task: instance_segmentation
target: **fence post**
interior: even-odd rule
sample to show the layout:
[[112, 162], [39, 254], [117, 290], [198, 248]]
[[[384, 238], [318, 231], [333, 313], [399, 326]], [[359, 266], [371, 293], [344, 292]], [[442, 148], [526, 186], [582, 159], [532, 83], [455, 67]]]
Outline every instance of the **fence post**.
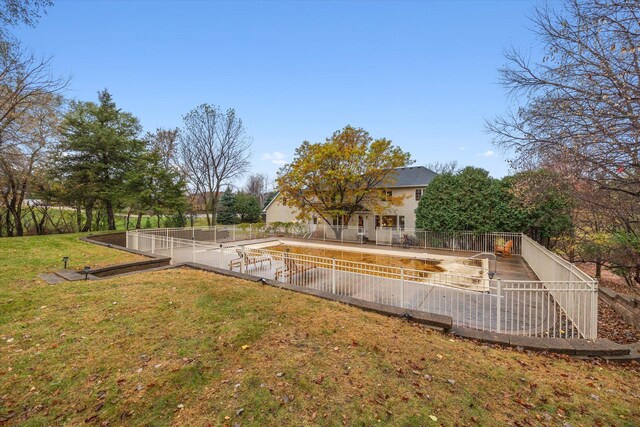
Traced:
[[573, 280], [574, 272], [573, 274], [574, 264], [572, 263], [570, 263], [569, 276], [568, 281], [573, 281]]
[[220, 255], [219, 266], [222, 270], [224, 267], [224, 253], [223, 246], [224, 245], [220, 244]]
[[170, 240], [170, 259], [171, 257], [170, 263], [173, 264], [174, 264], [173, 260], [174, 254], [174, 237], [171, 237]]
[[192, 227], [192, 240], [195, 240], [195, 227]]
[[218, 242], [217, 241], [217, 225], [214, 225], [214, 243]]
[[194, 239], [192, 242], [192, 262], [196, 263], [196, 254], [195, 249], [196, 251], [196, 244]]
[[151, 238], [151, 253], [154, 254], [155, 252], [155, 236], [152, 235]]
[[332, 260], [332, 293], [336, 294], [336, 260], [334, 257]]
[[243, 245], [241, 248], [241, 254], [242, 254], [240, 262], [240, 272], [242, 273], [246, 273], [245, 256], [245, 248]]
[[129, 241], [130, 237], [130, 232], [128, 231], [126, 231], [126, 243], [125, 247], [130, 249], [130, 248], [129, 244], [130, 245]]
[[400, 307], [404, 308], [404, 298], [405, 278], [405, 271], [404, 267], [401, 267], [401, 280], [400, 299]]
[[496, 330], [499, 334], [501, 331], [501, 300], [502, 288], [501, 279], [497, 279], [497, 288], [496, 292], [497, 300], [496, 307], [497, 305], [497, 315], [496, 313], [497, 325]]

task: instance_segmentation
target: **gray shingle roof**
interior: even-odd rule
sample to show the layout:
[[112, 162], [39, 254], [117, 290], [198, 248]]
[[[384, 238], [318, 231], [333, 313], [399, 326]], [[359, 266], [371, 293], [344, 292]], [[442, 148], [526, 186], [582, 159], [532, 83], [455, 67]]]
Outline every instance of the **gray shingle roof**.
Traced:
[[425, 186], [429, 184], [437, 174], [431, 170], [423, 166], [415, 166], [413, 167], [404, 167], [395, 169], [392, 179], [393, 181], [387, 187], [416, 187]]

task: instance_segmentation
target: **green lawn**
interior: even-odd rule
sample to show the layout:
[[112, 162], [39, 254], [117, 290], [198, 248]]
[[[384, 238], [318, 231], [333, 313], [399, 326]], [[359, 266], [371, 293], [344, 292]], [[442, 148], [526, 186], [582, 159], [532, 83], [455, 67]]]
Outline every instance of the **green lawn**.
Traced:
[[77, 241], [77, 235], [0, 239], [0, 425], [102, 424], [107, 425], [314, 425], [495, 425], [507, 423], [521, 425], [639, 425], [640, 377], [636, 369], [493, 348], [443, 335], [398, 319], [393, 319], [304, 295], [198, 271], [176, 270], [126, 276], [109, 280], [48, 285], [37, 279], [37, 273], [59, 269], [61, 256], [70, 255], [74, 267], [105, 265], [137, 258], [126, 253]]

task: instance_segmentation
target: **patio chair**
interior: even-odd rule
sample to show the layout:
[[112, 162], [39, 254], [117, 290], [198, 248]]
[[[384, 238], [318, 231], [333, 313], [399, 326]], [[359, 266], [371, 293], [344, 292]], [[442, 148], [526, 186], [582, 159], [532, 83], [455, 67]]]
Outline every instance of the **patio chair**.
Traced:
[[511, 257], [512, 253], [513, 242], [514, 241], [510, 240], [503, 245], [495, 245], [494, 248], [494, 252], [495, 254], [499, 254], [503, 257]]
[[251, 256], [245, 252], [240, 249], [235, 249], [239, 257], [230, 261], [229, 266], [229, 270], [233, 271], [236, 266], [240, 270], [244, 259], [245, 269], [251, 266], [262, 266], [263, 264], [268, 262], [270, 267], [272, 266], [272, 258], [269, 256]]
[[297, 263], [295, 259], [291, 258], [287, 252], [283, 255], [284, 266], [278, 268], [275, 273], [275, 280], [277, 281], [281, 279], [288, 279], [290, 284], [292, 277], [296, 275], [315, 268], [315, 265], [311, 264], [307, 264]]

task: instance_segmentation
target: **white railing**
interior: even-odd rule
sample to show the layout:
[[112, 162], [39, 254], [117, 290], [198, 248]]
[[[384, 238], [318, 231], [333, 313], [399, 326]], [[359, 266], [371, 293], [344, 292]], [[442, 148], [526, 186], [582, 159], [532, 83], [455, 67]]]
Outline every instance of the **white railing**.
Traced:
[[[534, 270], [541, 268], [541, 281], [506, 281], [394, 267], [240, 246], [225, 246], [219, 243], [176, 237], [181, 233], [186, 233], [186, 229], [127, 231], [127, 247], [150, 253], [170, 256], [173, 263], [192, 262], [245, 273], [265, 278], [372, 302], [450, 316], [454, 325], [489, 331], [528, 336], [594, 339], [597, 335], [597, 283], [564, 261], [564, 280], [552, 280], [555, 272], [545, 273], [542, 257], [547, 255], [550, 265], [560, 261], [544, 253], [545, 249], [523, 235], [523, 257], [534, 257]], [[204, 229], [205, 233], [217, 232], [210, 229]], [[192, 236], [198, 236], [197, 231], [192, 231]]]
[[[576, 267], [556, 254], [548, 250], [524, 234], [522, 240], [522, 256], [534, 272], [543, 283], [554, 283], [553, 287], [549, 289], [552, 295], [562, 307], [565, 314], [583, 336], [593, 338], [597, 337], [597, 289], [598, 285], [596, 281]], [[575, 284], [582, 284], [592, 291], [586, 300], [577, 292], [564, 292], [565, 288], [571, 291], [575, 290]]]
[[446, 232], [441, 232], [410, 228], [399, 229], [383, 227], [376, 229], [376, 245], [400, 246], [430, 249], [438, 249], [454, 251], [485, 252], [489, 252], [493, 253], [496, 245], [504, 245], [507, 241], [512, 241], [512, 254], [521, 255], [521, 233], [504, 232], [478, 233], [468, 231]]

